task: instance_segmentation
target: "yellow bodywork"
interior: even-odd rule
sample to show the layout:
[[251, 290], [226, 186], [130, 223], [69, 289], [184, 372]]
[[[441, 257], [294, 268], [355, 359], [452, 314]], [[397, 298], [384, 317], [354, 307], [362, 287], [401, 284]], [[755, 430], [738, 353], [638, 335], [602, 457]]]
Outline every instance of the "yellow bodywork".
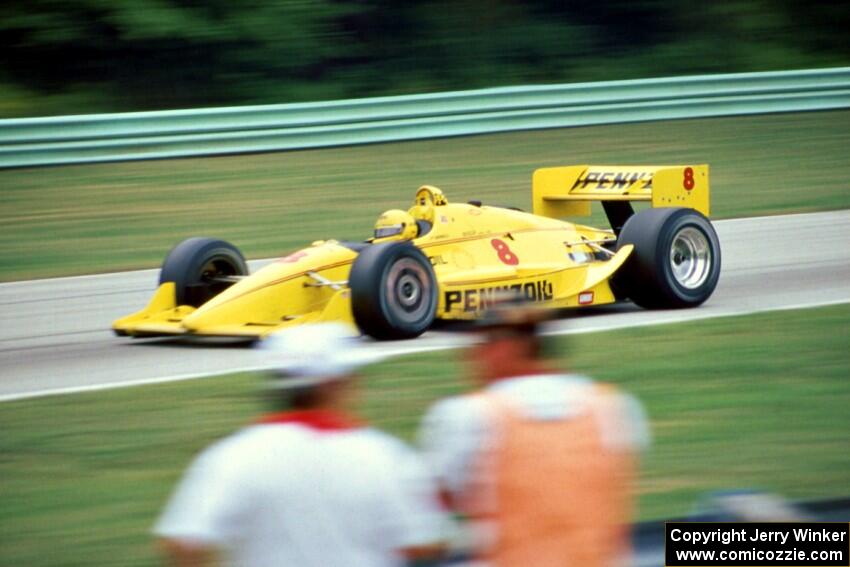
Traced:
[[[708, 214], [708, 169], [706, 165], [649, 167], [599, 166], [572, 166], [536, 170], [533, 177], [533, 214], [499, 207], [450, 203], [437, 187], [421, 186], [409, 213], [418, 220], [430, 223], [430, 230], [411, 241], [431, 260], [439, 287], [437, 319], [474, 319], [502, 290], [510, 290], [531, 300], [556, 308], [604, 304], [616, 301], [608, 281], [633, 251], [630, 244], [613, 253], [614, 231], [589, 227], [560, 220], [560, 216], [586, 214], [592, 201], [638, 200], [664, 207], [689, 207]], [[351, 244], [323, 240], [278, 260], [242, 279], [198, 308], [175, 305], [175, 284], [163, 282], [146, 308], [113, 322], [114, 331], [133, 336], [174, 335], [260, 337], [288, 326], [317, 321], [353, 321], [347, 278], [358, 253]]]
[[113, 329], [124, 334], [143, 336], [179, 334], [258, 337], [293, 324], [324, 321], [352, 321], [348, 289], [341, 286], [311, 286], [316, 282], [307, 273], [317, 274], [329, 280], [345, 281], [356, 253], [333, 240], [319, 243], [271, 263], [230, 287], [198, 308], [175, 305], [175, 285], [170, 282], [161, 284], [149, 305], [140, 311], [114, 322]]
[[591, 201], [649, 201], [653, 207], [683, 207], [697, 210], [709, 217], [709, 165], [659, 166], [600, 166], [582, 165], [537, 169], [533, 176], [533, 212], [538, 215], [556, 217], [589, 215]]

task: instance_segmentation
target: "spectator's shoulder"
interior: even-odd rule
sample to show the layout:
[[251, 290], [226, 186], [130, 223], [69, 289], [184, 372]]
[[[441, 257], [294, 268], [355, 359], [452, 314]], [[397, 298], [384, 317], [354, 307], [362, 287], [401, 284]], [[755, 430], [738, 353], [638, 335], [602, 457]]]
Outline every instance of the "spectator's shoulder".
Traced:
[[642, 450], [647, 448], [651, 442], [651, 434], [648, 419], [643, 406], [636, 397], [612, 385], [604, 383], [596, 383], [597, 391], [603, 393], [606, 407], [614, 412], [607, 414], [612, 422], [607, 425], [612, 432], [611, 441], [618, 447], [629, 449]]
[[229, 469], [238, 468], [244, 466], [251, 466], [255, 459], [265, 454], [271, 437], [275, 435], [274, 429], [260, 425], [250, 425], [232, 433], [210, 444], [199, 454], [196, 460], [199, 464]]
[[474, 393], [444, 398], [434, 403], [428, 410], [425, 415], [424, 421], [438, 421], [444, 423], [460, 424], [472, 422], [478, 422], [486, 418], [487, 408], [486, 400], [479, 394]]
[[366, 426], [352, 432], [351, 437], [354, 443], [367, 446], [384, 453], [406, 455], [414, 452], [409, 445], [399, 438], [373, 426]]
[[622, 404], [623, 412], [628, 424], [628, 428], [631, 433], [631, 440], [632, 446], [636, 449], [643, 450], [649, 447], [651, 443], [651, 431], [648, 417], [644, 407], [636, 397], [628, 393], [620, 392], [620, 403]]
[[466, 439], [478, 439], [485, 435], [490, 425], [489, 421], [490, 409], [486, 400], [482, 395], [474, 393], [446, 398], [434, 403], [425, 414], [422, 421], [419, 434], [420, 445], [428, 451], [443, 450], [439, 447], [451, 440], [461, 442]]

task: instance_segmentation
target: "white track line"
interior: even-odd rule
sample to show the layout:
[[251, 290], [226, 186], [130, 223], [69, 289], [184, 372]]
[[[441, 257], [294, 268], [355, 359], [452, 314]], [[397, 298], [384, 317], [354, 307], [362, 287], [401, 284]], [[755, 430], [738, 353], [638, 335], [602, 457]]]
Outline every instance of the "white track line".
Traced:
[[[562, 329], [546, 332], [547, 336], [593, 333], [637, 327], [683, 323], [708, 319], [741, 316], [776, 311], [785, 311], [814, 308], [850, 303], [850, 298], [840, 300], [804, 303], [781, 306], [722, 312], [707, 312], [696, 309], [684, 311], [682, 317], [661, 321], [627, 321], [586, 329]], [[241, 369], [201, 373], [181, 374], [133, 381], [117, 382], [52, 389], [16, 394], [0, 395], [0, 403], [50, 396], [74, 394], [183, 381], [233, 374], [241, 372], [252, 372], [266, 370], [269, 366], [257, 365]], [[438, 345], [402, 346], [394, 344], [384, 347], [379, 345], [371, 348], [383, 348], [388, 356], [400, 356], [409, 354], [458, 348], [463, 346], [468, 342], [458, 335]]]

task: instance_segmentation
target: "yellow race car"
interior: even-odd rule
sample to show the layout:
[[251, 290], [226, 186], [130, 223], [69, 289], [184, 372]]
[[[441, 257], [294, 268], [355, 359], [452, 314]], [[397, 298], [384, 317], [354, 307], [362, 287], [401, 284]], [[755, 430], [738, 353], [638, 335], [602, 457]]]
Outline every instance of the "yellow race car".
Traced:
[[[511, 293], [556, 309], [606, 304], [627, 298], [646, 308], [696, 307], [710, 297], [719, 279], [721, 258], [718, 238], [709, 220], [709, 166], [578, 166], [537, 169], [533, 175], [533, 214], [509, 208], [470, 203], [450, 203], [439, 188], [420, 186], [411, 209], [386, 211], [377, 220], [373, 237], [364, 242], [320, 241], [284, 257], [249, 275], [243, 255], [227, 241], [194, 237], [178, 244], [167, 256], [162, 267], [159, 287], [148, 306], [113, 323], [117, 335], [143, 336], [178, 335], [258, 338], [293, 325], [330, 320], [353, 322], [364, 333], [381, 340], [419, 336], [437, 320], [473, 319], [499, 296]], [[592, 201], [601, 202], [612, 229], [600, 229], [559, 220], [564, 217], [589, 214]], [[652, 206], [635, 213], [631, 201], [647, 201]]]

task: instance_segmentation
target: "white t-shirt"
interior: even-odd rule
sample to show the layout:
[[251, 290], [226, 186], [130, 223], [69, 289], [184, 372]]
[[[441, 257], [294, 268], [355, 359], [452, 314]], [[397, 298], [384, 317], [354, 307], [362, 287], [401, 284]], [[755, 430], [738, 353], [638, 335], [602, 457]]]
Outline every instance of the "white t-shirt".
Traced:
[[[492, 444], [495, 431], [491, 409], [485, 400], [473, 394], [448, 398], [435, 403], [425, 415], [420, 431], [420, 444], [427, 463], [442, 485], [454, 496], [461, 496], [468, 486], [477, 457]], [[504, 379], [489, 384], [485, 391], [497, 394], [510, 401], [511, 405], [527, 417], [540, 420], [568, 418], [570, 414], [585, 411], [585, 402], [595, 384], [590, 379], [575, 375], [545, 374]], [[648, 425], [642, 407], [634, 397], [618, 393], [624, 419], [615, 423], [600, 419], [599, 425], [605, 441], [611, 448], [631, 450], [640, 449], [648, 445], [650, 437]]]
[[160, 537], [215, 546], [222, 550], [228, 565], [259, 567], [267, 565], [329, 566], [394, 566], [404, 564], [398, 550], [406, 547], [436, 543], [443, 539], [447, 528], [445, 516], [436, 499], [436, 491], [418, 456], [400, 441], [371, 427], [327, 432], [296, 423], [253, 425], [207, 448], [192, 464], [153, 530]]

